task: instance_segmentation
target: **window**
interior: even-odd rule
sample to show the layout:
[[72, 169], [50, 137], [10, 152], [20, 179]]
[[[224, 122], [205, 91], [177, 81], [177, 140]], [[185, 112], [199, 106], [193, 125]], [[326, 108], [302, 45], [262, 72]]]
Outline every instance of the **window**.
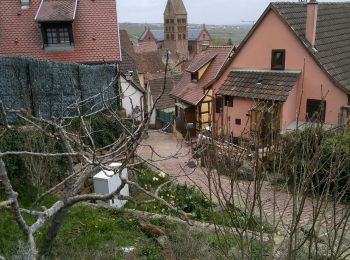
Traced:
[[199, 78], [199, 73], [197, 72], [193, 73], [191, 73], [191, 81], [194, 82], [198, 82]]
[[231, 96], [225, 96], [225, 106], [229, 107], [233, 107], [233, 97]]
[[181, 41], [182, 37], [182, 34], [179, 34], [178, 36], [178, 40], [179, 38]]
[[177, 23], [180, 24], [181, 24], [182, 20], [181, 19], [177, 19]]
[[285, 50], [272, 50], [272, 54], [271, 69], [274, 70], [284, 70], [285, 68], [285, 58], [286, 54]]
[[174, 40], [175, 39], [174, 34], [171, 34], [171, 39]]
[[167, 33], [166, 37], [169, 41], [170, 38], [170, 35], [168, 34]]
[[327, 102], [323, 100], [307, 99], [306, 118], [306, 120], [311, 121], [319, 121], [324, 122], [325, 120], [326, 103]]
[[44, 42], [44, 46], [49, 46], [47, 47], [53, 46], [72, 45], [73, 43], [72, 30], [71, 24], [43, 24], [42, 27], [43, 38]]
[[169, 19], [166, 19], [166, 24], [169, 24]]
[[30, 1], [28, 0], [21, 0], [21, 8], [24, 9], [28, 9], [30, 6]]
[[183, 34], [183, 39], [186, 39], [186, 34]]
[[223, 98], [220, 96], [216, 96], [215, 103], [216, 109], [216, 113], [221, 113], [222, 111]]
[[186, 23], [186, 19], [182, 19], [182, 23], [185, 24]]
[[235, 119], [235, 124], [237, 125], [241, 125], [241, 119]]

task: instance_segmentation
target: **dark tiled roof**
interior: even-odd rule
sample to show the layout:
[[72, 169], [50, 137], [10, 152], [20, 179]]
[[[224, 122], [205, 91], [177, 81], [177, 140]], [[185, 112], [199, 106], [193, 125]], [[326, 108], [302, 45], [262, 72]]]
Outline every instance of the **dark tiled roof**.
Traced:
[[158, 42], [160, 41], [164, 41], [164, 30], [162, 29], [152, 29], [151, 31], [153, 35]]
[[[324, 68], [339, 84], [350, 91], [350, 2], [325, 3], [319, 2], [319, 6], [316, 35], [316, 42], [315, 46], [318, 51], [313, 53], [316, 58]], [[307, 9], [305, 3], [272, 3], [272, 8], [278, 12], [310, 50], [312, 51], [310, 44], [305, 37], [306, 17]]]
[[178, 83], [181, 78], [182, 75], [174, 75], [174, 76], [167, 78], [167, 79], [163, 95], [162, 96], [162, 92], [164, 87], [164, 76], [160, 78], [153, 79], [148, 82], [148, 86], [150, 87], [151, 94], [154, 102], [159, 96], [161, 96], [159, 100], [156, 105], [157, 110], [158, 109], [162, 109], [171, 108], [175, 106], [175, 103], [174, 98], [170, 97], [170, 92], [174, 89], [176, 84]]
[[204, 74], [200, 80], [196, 83], [191, 81], [191, 73], [186, 71], [183, 75], [180, 81], [176, 86], [176, 87], [171, 93], [171, 95], [185, 102], [196, 106], [203, 99], [205, 95], [204, 93], [206, 88], [210, 87], [217, 78], [220, 72], [224, 67], [233, 52], [233, 46], [210, 46], [205, 50], [195, 56], [191, 65], [200, 62], [203, 58], [209, 56], [214, 55], [216, 56], [212, 61]]
[[39, 22], [47, 22], [68, 21], [73, 21], [75, 17], [75, 13], [77, 5], [77, 0], [43, 0], [42, 4], [41, 4], [39, 9], [35, 20]]
[[220, 88], [217, 94], [254, 99], [265, 100], [286, 101], [293, 86], [295, 86], [300, 76], [300, 72], [282, 71], [266, 71], [232, 70], [224, 83]]
[[120, 71], [125, 75], [126, 75], [130, 72], [133, 72], [132, 82], [140, 91], [144, 92], [144, 90], [141, 86], [138, 75], [136, 67], [135, 62], [131, 56], [125, 51], [122, 48], [122, 61], [120, 64]]
[[218, 55], [215, 53], [208, 53], [208, 54], [204, 56], [199, 58], [200, 59], [196, 59], [192, 62], [190, 64], [187, 68], [186, 71], [193, 73], [197, 72], [200, 69], [205, 65], [215, 58]]
[[188, 40], [191, 41], [196, 41], [204, 29], [201, 29], [189, 28], [188, 33]]
[[[191, 41], [196, 41], [204, 29], [190, 28], [188, 30], [188, 40]], [[154, 37], [157, 41], [158, 42], [164, 41], [164, 30], [162, 29], [152, 29], [150, 30]], [[143, 41], [147, 35], [148, 29], [145, 29], [145, 30], [139, 38], [139, 41]]]

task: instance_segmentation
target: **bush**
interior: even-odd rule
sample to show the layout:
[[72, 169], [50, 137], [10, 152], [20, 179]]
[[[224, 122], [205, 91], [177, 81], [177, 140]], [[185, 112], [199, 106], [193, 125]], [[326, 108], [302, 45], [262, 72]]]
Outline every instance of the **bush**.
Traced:
[[[267, 168], [273, 171], [279, 170], [292, 187], [296, 176], [297, 185], [302, 184], [307, 187], [310, 192], [316, 191], [320, 193], [329, 190], [335, 197], [339, 196], [341, 192], [346, 190], [346, 196], [350, 196], [350, 191], [349, 186], [350, 178], [349, 174], [350, 170], [350, 133], [341, 133], [334, 130], [324, 130], [321, 128], [309, 127], [308, 129], [293, 132], [282, 137], [281, 143], [276, 146], [274, 151], [265, 161]], [[282, 169], [278, 167], [282, 165]]]
[[[4, 160], [9, 177], [16, 189], [21, 189], [21, 186], [27, 186], [29, 183], [38, 188], [43, 188], [50, 187], [62, 180], [68, 168], [67, 158], [63, 157], [51, 158], [24, 156], [19, 156], [12, 155], [4, 157]], [[27, 151], [49, 153], [56, 153], [65, 152], [60, 142], [55, 139], [51, 138], [39, 131], [33, 128], [21, 126], [17, 126], [10, 131], [6, 131], [0, 140], [0, 151]]]
[[[101, 114], [94, 115], [85, 119], [85, 123], [89, 131], [91, 131], [91, 137], [93, 138], [96, 148], [102, 148], [106, 146], [114, 143], [121, 135], [125, 130], [113, 117], [100, 113]], [[80, 119], [74, 119], [67, 123], [69, 130], [74, 132], [81, 133], [83, 142], [88, 145], [91, 145], [90, 140], [85, 134], [81, 126]], [[127, 130], [132, 130], [132, 123], [124, 122], [122, 123], [129, 129]]]

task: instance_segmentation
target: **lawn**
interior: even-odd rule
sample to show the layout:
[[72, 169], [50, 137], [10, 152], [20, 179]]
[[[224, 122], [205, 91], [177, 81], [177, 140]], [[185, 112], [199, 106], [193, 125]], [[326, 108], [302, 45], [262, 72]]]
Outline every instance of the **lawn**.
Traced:
[[[86, 205], [78, 205], [70, 209], [69, 213], [58, 234], [49, 258], [66, 259], [162, 259], [161, 255], [162, 249], [154, 238], [150, 237], [141, 229], [138, 219], [124, 214], [123, 210], [90, 207]], [[172, 244], [172, 248], [178, 259], [223, 259], [222, 252], [232, 250], [237, 244], [237, 238], [217, 237], [215, 233], [205, 232], [191, 233], [186, 225], [170, 223], [162, 219], [150, 219], [151, 223], [160, 227], [166, 232]], [[174, 206], [189, 213], [192, 219], [202, 221], [235, 226], [240, 225], [245, 226], [244, 216], [237, 212], [237, 221], [230, 223], [222, 212], [215, 210], [216, 206], [209, 201], [201, 192], [191, 187], [183, 185], [169, 185], [159, 193], [163, 198]], [[21, 247], [18, 242], [25, 238], [13, 219], [11, 211], [3, 210], [0, 213], [0, 254], [8, 258], [13, 258]], [[145, 165], [141, 165], [138, 169], [138, 178], [141, 185], [149, 190], [154, 190], [159, 184], [167, 182], [169, 178], [154, 171]], [[130, 203], [126, 205], [130, 208], [169, 215], [178, 216], [177, 212], [171, 210], [156, 202], [148, 204], [136, 206]], [[22, 206], [27, 207], [31, 205], [37, 196], [36, 188], [28, 187], [17, 187], [25, 196], [20, 197]], [[56, 200], [55, 196], [49, 196], [39, 205], [49, 207]], [[148, 197], [139, 193], [135, 194], [140, 200], [148, 200]], [[250, 228], [255, 229], [260, 224], [248, 221]], [[36, 235], [39, 242], [45, 230], [39, 231]], [[126, 253], [122, 250], [134, 248], [132, 252]], [[0, 188], [0, 199], [5, 197]], [[27, 221], [34, 221], [30, 217], [26, 216]], [[253, 249], [259, 253], [258, 245]]]

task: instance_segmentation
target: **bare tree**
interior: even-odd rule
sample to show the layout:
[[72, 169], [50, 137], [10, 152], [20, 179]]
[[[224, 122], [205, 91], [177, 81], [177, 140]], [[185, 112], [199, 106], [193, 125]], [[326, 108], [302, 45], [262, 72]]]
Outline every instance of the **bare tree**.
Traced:
[[[77, 203], [87, 201], [105, 201], [113, 198], [137, 202], [132, 196], [124, 196], [120, 194], [121, 190], [128, 185], [170, 208], [179, 212], [176, 208], [157, 195], [162, 186], [155, 192], [149, 191], [130, 178], [123, 177], [122, 169], [126, 167], [133, 167], [138, 163], [143, 161], [135, 161], [135, 151], [140, 144], [149, 123], [149, 119], [158, 101], [164, 92], [168, 66], [168, 57], [167, 60], [163, 90], [160, 96], [156, 99], [152, 108], [143, 119], [137, 115], [131, 120], [134, 126], [130, 129], [123, 118], [109, 104], [102, 89], [99, 95], [95, 97], [100, 99], [99, 109], [86, 109], [86, 104], [92, 99], [75, 102], [66, 108], [75, 111], [75, 115], [48, 119], [33, 116], [25, 110], [16, 110], [6, 107], [0, 102], [0, 113], [4, 127], [1, 135], [16, 128], [9, 124], [8, 115], [14, 115], [25, 123], [20, 127], [29, 128], [60, 144], [63, 150], [59, 152], [48, 152], [37, 150], [31, 146], [31, 150], [9, 151], [0, 151], [0, 184], [4, 187], [7, 199], [0, 203], [0, 210], [11, 210], [16, 221], [29, 242], [29, 248], [28, 258], [35, 259], [48, 253], [61, 225], [66, 217], [69, 209]], [[39, 196], [38, 203], [46, 196], [59, 190], [62, 195], [51, 207], [40, 210], [34, 208], [22, 208], [19, 203], [18, 194], [14, 189], [6, 168], [4, 160], [7, 156], [14, 156], [24, 158], [32, 165], [36, 165], [38, 172], [42, 171], [40, 165], [45, 159], [60, 158], [68, 164], [68, 171], [63, 173], [64, 177], [62, 181], [57, 181]], [[97, 146], [93, 130], [88, 124], [90, 117], [99, 115], [104, 116], [112, 119], [124, 131], [117, 139], [101, 148]], [[97, 194], [93, 193], [81, 194], [82, 189], [89, 178], [99, 171], [112, 171], [122, 180], [121, 184], [115, 191], [104, 194]], [[42, 242], [39, 246], [34, 236], [44, 225], [48, 225]], [[24, 217], [25, 213], [36, 218], [33, 224], [29, 224]], [[110, 166], [115, 161], [121, 162], [121, 167], [117, 169]], [[34, 182], [41, 184], [43, 180], [42, 176], [38, 175]], [[79, 124], [78, 130], [71, 127], [73, 120]], [[118, 76], [111, 81], [110, 88], [118, 81]], [[178, 212], [185, 217], [186, 213]]]
[[[229, 259], [251, 259], [255, 256], [259, 259], [344, 259], [350, 255], [349, 225], [350, 206], [347, 201], [350, 193], [349, 162], [350, 143], [347, 143], [349, 133], [334, 128], [329, 129], [322, 123], [321, 116], [311, 122], [304, 124], [298, 123], [299, 127], [295, 131], [281, 135], [273, 130], [273, 122], [263, 122], [254, 129], [247, 129], [239, 140], [240, 146], [233, 144], [229, 136], [213, 133], [212, 137], [202, 139], [198, 150], [202, 163], [212, 201], [217, 202], [225, 213], [225, 226], [217, 224], [217, 236], [222, 239], [222, 250]], [[270, 102], [260, 104], [261, 113], [269, 113]], [[239, 250], [231, 250], [237, 246]]]

